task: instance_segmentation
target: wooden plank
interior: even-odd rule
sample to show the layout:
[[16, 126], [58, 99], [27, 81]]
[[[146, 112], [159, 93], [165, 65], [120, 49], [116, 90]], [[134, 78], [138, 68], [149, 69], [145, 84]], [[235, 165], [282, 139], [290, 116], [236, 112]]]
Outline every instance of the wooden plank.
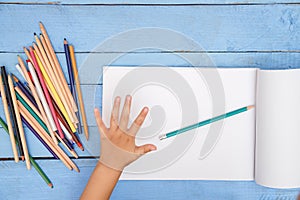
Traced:
[[74, 4], [87, 5], [91, 4], [112, 5], [120, 4], [125, 5], [190, 5], [207, 4], [211, 5], [212, 4], [248, 4], [246, 5], [253, 4], [282, 4], [299, 3], [299, 0], [290, 0], [286, 1], [282, 0], [262, 0], [264, 1], [258, 0], [235, 0], [237, 1], [231, 0], [189, 0], [185, 1], [181, 0], [151, 0], [151, 2], [150, 2], [146, 0], [89, 0], [85, 1], [75, 0], [62, 0], [58, 1], [40, 0], [24, 0], [20, 1], [12, 0], [7, 0], [1, 3], [26, 4], [38, 4], [57, 5]]
[[[185, 66], [189, 67], [194, 62], [199, 63], [196, 65], [201, 67], [206, 66], [213, 66], [229, 68], [230, 67], [249, 67], [265, 69], [286, 69], [299, 68], [300, 52], [291, 52], [286, 52], [234, 52], [230, 53], [226, 52], [222, 53], [159, 53], [155, 52], [151, 53], [126, 53], [122, 54], [116, 53], [76, 53], [76, 57], [78, 65], [81, 84], [84, 85], [102, 84], [101, 74], [102, 76], [102, 66], [110, 65], [121, 66], [134, 66], [153, 65], [170, 66], [174, 67], [179, 66]], [[17, 57], [18, 53], [0, 53], [0, 64], [8, 67], [8, 72], [13, 73], [23, 80], [14, 66], [17, 62]], [[65, 58], [64, 54], [59, 53], [58, 57], [61, 63], [68, 82], [68, 75]], [[19, 54], [24, 58], [25, 58], [24, 54]], [[86, 97], [86, 101], [90, 101], [90, 99]], [[86, 91], [85, 95], [89, 95]], [[190, 60], [185, 60], [186, 57]], [[85, 89], [89, 90], [91, 89], [86, 88]]]
[[[99, 51], [108, 52], [127, 52], [128, 48], [162, 47], [170, 51], [196, 51], [200, 50], [211, 51], [299, 51], [299, 37], [300, 27], [298, 17], [300, 6], [282, 4], [274, 5], [241, 5], [217, 6], [213, 5], [181, 6], [107, 6], [97, 5], [83, 6], [75, 5], [65, 6], [59, 5], [55, 6], [35, 5], [14, 5], [2, 4], [0, 7], [1, 29], [0, 38], [6, 38], [0, 41], [0, 52], [21, 52], [24, 45], [30, 45], [33, 38], [33, 32], [39, 33], [38, 21], [42, 21], [45, 25], [57, 51], [63, 52], [63, 38], [65, 37], [74, 44], [77, 52], [89, 52], [105, 41], [107, 45]], [[116, 38], [114, 43], [108, 39], [116, 35], [132, 29], [138, 30], [134, 34], [130, 33]], [[200, 44], [201, 48], [192, 42], [188, 43], [183, 37], [189, 38]], [[154, 31], [145, 30], [145, 27], [157, 27]], [[170, 32], [174, 34], [178, 31], [182, 36], [170, 36]]]
[[[238, 199], [249, 200], [266, 199], [270, 200], [281, 199], [290, 200], [295, 199], [299, 189], [276, 190], [256, 185], [253, 181], [120, 181], [114, 191], [111, 199], [147, 199], [151, 200], [170, 199], [178, 200], [185, 199], [220, 199], [227, 200]], [[76, 162], [82, 171], [78, 173], [68, 170], [57, 161], [51, 160], [37, 160], [38, 163], [49, 177], [54, 184], [54, 188], [50, 189], [39, 176], [34, 169], [27, 171], [25, 167], [12, 161], [0, 161], [0, 175], [2, 180], [6, 180], [0, 182], [0, 192], [2, 200], [19, 200], [28, 199], [33, 200], [60, 199], [77, 200], [82, 192], [93, 169], [96, 164], [97, 160], [83, 159]]]

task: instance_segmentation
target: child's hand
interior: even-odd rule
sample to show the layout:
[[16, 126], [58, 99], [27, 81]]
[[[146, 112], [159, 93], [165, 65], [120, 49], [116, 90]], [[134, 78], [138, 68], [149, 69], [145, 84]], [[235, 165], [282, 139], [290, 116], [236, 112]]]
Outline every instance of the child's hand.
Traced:
[[127, 96], [124, 105], [119, 122], [120, 97], [116, 97], [115, 99], [110, 121], [110, 127], [108, 128], [105, 126], [100, 116], [100, 113], [98, 109], [95, 109], [95, 116], [99, 130], [100, 134], [101, 152], [100, 158], [100, 162], [105, 165], [116, 170], [121, 171], [129, 164], [137, 159], [144, 154], [151, 151], [156, 150], [156, 146], [149, 144], [144, 145], [140, 146], [136, 146], [135, 141], [135, 137], [139, 129], [143, 123], [146, 117], [149, 109], [145, 106], [130, 127], [128, 128], [129, 117], [130, 113], [131, 100], [131, 96]]

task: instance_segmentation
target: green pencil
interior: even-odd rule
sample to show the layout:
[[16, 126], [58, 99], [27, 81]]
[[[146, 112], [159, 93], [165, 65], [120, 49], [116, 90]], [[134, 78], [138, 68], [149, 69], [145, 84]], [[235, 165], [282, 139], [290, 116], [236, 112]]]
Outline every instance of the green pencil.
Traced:
[[251, 109], [255, 107], [252, 104], [251, 106], [247, 106], [230, 112], [214, 117], [210, 119], [205, 120], [195, 124], [185, 127], [181, 129], [176, 130], [163, 135], [160, 135], [159, 138], [161, 140], [177, 135], [193, 129], [198, 128], [205, 125], [221, 120], [232, 116], [246, 111]]
[[[35, 161], [29, 153], [29, 155], [30, 161], [32, 165], [40, 175], [47, 184], [49, 187], [53, 188], [53, 185], [50, 180], [40, 167]], [[0, 123], [4, 130], [9, 134], [8, 128], [7, 125], [1, 117], [0, 118]], [[17, 144], [17, 139], [16, 142]]]

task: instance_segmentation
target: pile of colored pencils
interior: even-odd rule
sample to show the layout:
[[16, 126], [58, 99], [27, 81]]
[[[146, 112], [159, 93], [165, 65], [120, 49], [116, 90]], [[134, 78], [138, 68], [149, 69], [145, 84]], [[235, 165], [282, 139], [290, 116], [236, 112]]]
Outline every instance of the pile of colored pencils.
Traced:
[[63, 73], [62, 69], [43, 24], [40, 22], [41, 35], [34, 34], [35, 42], [28, 48], [24, 47], [24, 51], [27, 57], [26, 64], [19, 55], [16, 67], [25, 80], [25, 82], [20, 81], [16, 75], [12, 74], [7, 74], [4, 66], [1, 67], [0, 84], [0, 88], [7, 125], [1, 117], [0, 123], [10, 136], [11, 143], [15, 162], [19, 162], [19, 156], [26, 161], [27, 170], [31, 168], [31, 163], [38, 172], [50, 187], [52, 187], [52, 183], [29, 154], [23, 127], [24, 123], [28, 128], [56, 159], [60, 159], [66, 167], [79, 172], [78, 168], [75, 164], [63, 150], [59, 143], [76, 158], [79, 158], [72, 145], [76, 144], [83, 152], [84, 148], [77, 136], [77, 132], [82, 134], [82, 127], [80, 121], [81, 116], [86, 139], [88, 140], [88, 130], [76, 64], [74, 50], [73, 46], [69, 45], [66, 39], [64, 39], [64, 46], [70, 83], [70, 89]]

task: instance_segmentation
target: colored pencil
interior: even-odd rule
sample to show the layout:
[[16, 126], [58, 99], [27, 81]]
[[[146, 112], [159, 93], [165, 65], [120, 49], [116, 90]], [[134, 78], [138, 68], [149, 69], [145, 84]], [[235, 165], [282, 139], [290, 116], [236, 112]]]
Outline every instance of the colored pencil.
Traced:
[[33, 127], [38, 132], [41, 137], [48, 145], [54, 152], [64, 164], [67, 168], [71, 170], [73, 169], [69, 162], [67, 160], [68, 158], [58, 145], [55, 144], [51, 138], [39, 124], [36, 120], [27, 110], [20, 102], [18, 102], [20, 109], [20, 111], [22, 115]]
[[85, 109], [83, 101], [82, 94], [80, 86], [80, 81], [78, 73], [76, 61], [75, 57], [74, 48], [71, 44], [69, 47], [71, 59], [73, 72], [74, 73], [74, 77], [76, 86], [77, 96], [78, 94], [78, 99], [80, 107], [80, 111], [83, 123], [85, 135], [87, 140], [88, 140], [89, 136], [89, 134], [87, 122], [86, 116]]
[[[33, 61], [29, 52], [27, 48], [25, 47], [23, 47], [23, 49], [27, 57], [30, 61], [31, 62], [33, 63]], [[25, 76], [25, 80], [26, 80], [26, 76], [24, 75]], [[22, 69], [21, 68], [21, 70], [22, 70]]]
[[[38, 107], [39, 110], [41, 114], [49, 132], [52, 132], [51, 136], [55, 134], [53, 132], [51, 126], [49, 122], [43, 107], [41, 103], [35, 87], [33, 83], [29, 77], [30, 76], [26, 73], [27, 71], [24, 63], [20, 56], [18, 56], [18, 61], [25, 76], [28, 83], [33, 96], [34, 96], [35, 102], [37, 103]], [[53, 140], [57, 145], [58, 143], [55, 137], [54, 137], [55, 139]]]
[[35, 33], [35, 39], [37, 43], [37, 46], [34, 42], [33, 45], [33, 46], [35, 50], [38, 55], [39, 59], [51, 80], [59, 95], [62, 100], [72, 122], [76, 122], [78, 121], [74, 112], [72, 108], [71, 102], [70, 102], [68, 97], [67, 99], [67, 94], [64, 89], [62, 84], [59, 84], [59, 81], [57, 77], [57, 74], [54, 73], [53, 66], [51, 66], [51, 64], [48, 59], [49, 58], [46, 54], [45, 50], [47, 47], [44, 50], [44, 48], [41, 42]]
[[74, 106], [73, 109], [75, 112], [78, 111], [76, 105], [72, 96], [66, 80], [62, 71], [61, 67], [57, 58], [50, 40], [45, 28], [43, 24], [41, 22], [39, 23], [42, 34], [43, 35], [45, 40], [51, 56], [50, 56], [53, 60], [55, 64], [54, 71], [59, 75], [61, 82], [61, 83], [64, 87], [65, 91], [66, 91], [69, 98], [72, 106]]
[[252, 106], [247, 106], [221, 115], [214, 117], [210, 119], [205, 120], [195, 124], [185, 127], [181, 129], [179, 129], [175, 131], [170, 132], [166, 134], [159, 136], [160, 141], [161, 140], [175, 136], [193, 129], [198, 128], [205, 125], [221, 120], [238, 114], [249, 110], [255, 107], [251, 105]]
[[[50, 180], [40, 167], [31, 156], [29, 153], [29, 155], [30, 161], [32, 165], [39, 174], [48, 185], [49, 187], [53, 188], [53, 185]], [[8, 126], [7, 125], [1, 117], [0, 118], [0, 124], [4, 129], [9, 136]]]
[[73, 123], [72, 122], [66, 109], [61, 99], [60, 98], [59, 94], [58, 94], [45, 69], [43, 66], [40, 66], [40, 69], [43, 75], [44, 79], [46, 82], [50, 92], [57, 105], [59, 106], [59, 108], [63, 114], [69, 125], [73, 132], [76, 132], [76, 130]]
[[22, 118], [21, 116], [23, 122], [28, 128], [35, 136], [43, 145], [53, 156], [54, 158], [59, 159], [57, 156], [44, 140], [43, 140], [37, 132], [27, 120], [22, 116]]
[[[15, 87], [16, 93], [16, 95], [19, 101], [22, 105], [34, 118], [44, 131], [48, 134], [50, 134], [41, 116], [41, 115], [36, 108], [36, 107], [33, 106], [27, 98], [18, 87]], [[78, 158], [78, 156], [75, 151], [74, 151], [70, 145], [66, 144], [64, 140], [63, 140], [58, 136], [56, 132], [54, 132], [55, 136], [57, 136], [57, 137], [67, 149], [75, 158]]]
[[[28, 66], [29, 70], [31, 73], [36, 89], [37, 92], [44, 109], [47, 117], [50, 123], [52, 130], [51, 132], [49, 129], [52, 138], [55, 143], [57, 144], [58, 142], [54, 134], [54, 133], [57, 129], [57, 128], [50, 110], [49, 106], [50, 106], [47, 101], [45, 96], [46, 92], [47, 91], [43, 91], [40, 82], [43, 83], [43, 78], [39, 80], [35, 71], [31, 63], [29, 62], [28, 61]], [[34, 57], [32, 48], [30, 51], [36, 70], [37, 68], [37, 63]], [[38, 73], [38, 70], [37, 71]]]
[[[58, 122], [54, 109], [50, 95], [47, 88], [42, 74], [40, 68], [41, 64], [38, 57], [34, 57], [37, 55], [35, 54], [36, 55], [32, 55], [33, 59], [34, 62], [35, 58], [37, 60], [36, 67], [37, 74], [35, 74], [35, 78], [37, 79], [37, 75], [38, 76], [44, 93], [45, 94], [45, 98], [49, 106], [50, 110], [51, 113], [48, 114], [52, 115], [52, 120], [54, 120], [54, 122], [58, 131], [59, 134], [62, 139], [64, 138], [64, 135], [62, 131], [59, 123]], [[35, 72], [34, 71], [33, 67], [30, 62], [28, 64], [31, 68], [32, 72], [31, 73]], [[32, 54], [35, 52], [31, 52]], [[38, 81], [38, 80], [35, 81], [39, 82]], [[33, 74], [32, 75], [33, 77]]]
[[0, 73], [0, 92], [1, 90], [2, 99], [4, 110], [5, 117], [8, 125], [8, 130], [10, 138], [12, 148], [15, 161], [15, 162], [19, 162], [19, 157], [17, 148], [15, 138], [14, 131], [12, 125], [8, 108], [8, 106], [5, 92], [2, 80], [2, 76]]
[[25, 76], [23, 73], [19, 64], [16, 64], [16, 68], [24, 79], [24, 81], [25, 79], [26, 81]]
[[26, 94], [26, 95], [33, 105], [34, 104], [37, 108], [37, 105], [34, 99], [34, 98], [31, 93], [27, 88], [28, 87], [25, 87], [23, 83], [19, 81], [19, 80], [13, 73], [12, 76], [17, 86], [21, 89], [24, 94]]
[[0, 87], [2, 98], [3, 105], [4, 107], [4, 111], [7, 123], [8, 123], [8, 128], [11, 142], [14, 158], [15, 162], [18, 162], [19, 160], [17, 148], [15, 140], [14, 132], [13, 127], [11, 122], [11, 118], [8, 107], [7, 99], [4, 86], [3, 83], [2, 75], [0, 73]]
[[11, 75], [8, 75], [8, 84], [11, 96], [12, 97], [12, 101], [14, 109], [16, 120], [18, 127], [17, 127], [18, 129], [21, 141], [21, 146], [24, 153], [25, 160], [27, 169], [30, 170], [31, 168], [29, 156], [26, 139], [25, 136], [23, 127], [22, 122], [19, 111], [18, 107], [17, 102], [16, 96], [12, 79]]
[[8, 78], [5, 67], [3, 66], [1, 66], [1, 72], [3, 80], [4, 89], [6, 93], [7, 100], [10, 112], [14, 129], [13, 129], [17, 140], [18, 142], [18, 147], [21, 158], [24, 162], [24, 154], [22, 144], [21, 142], [19, 130], [16, 117], [15, 114], [15, 109], [13, 105], [12, 96], [9, 90], [8, 79]]
[[[71, 92], [75, 101], [76, 105], [76, 107], [78, 107], [77, 96], [75, 88], [74, 80], [74, 76], [72, 67], [70, 54], [69, 50], [69, 46], [67, 41], [65, 37], [64, 42], [64, 47], [66, 58], [66, 60], [68, 71], [70, 83]], [[78, 112], [79, 111], [75, 112], [76, 116], [78, 120], [78, 132], [81, 133], [82, 133], [81, 123], [80, 120], [80, 116]]]

